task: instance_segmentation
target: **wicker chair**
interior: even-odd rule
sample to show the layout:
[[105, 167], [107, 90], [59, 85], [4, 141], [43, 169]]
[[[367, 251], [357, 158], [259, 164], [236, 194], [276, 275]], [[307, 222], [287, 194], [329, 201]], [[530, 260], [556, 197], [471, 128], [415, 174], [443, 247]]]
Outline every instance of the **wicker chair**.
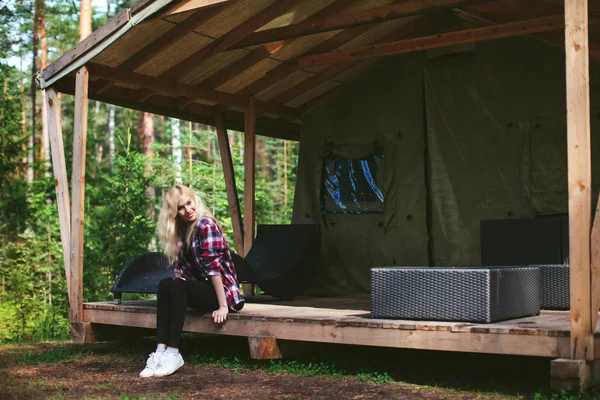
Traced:
[[245, 259], [235, 254], [234, 259], [239, 280], [245, 282], [256, 283], [265, 293], [280, 299], [290, 299], [301, 294], [305, 291], [312, 281], [316, 273], [320, 257], [320, 234], [319, 225], [313, 224], [298, 224], [294, 225], [258, 225], [256, 238]]
[[121, 304], [122, 300], [122, 293], [158, 293], [158, 285], [161, 280], [168, 277], [174, 277], [174, 267], [170, 264], [167, 256], [160, 252], [150, 252], [136, 257], [123, 267], [111, 290], [113, 292], [115, 304]]

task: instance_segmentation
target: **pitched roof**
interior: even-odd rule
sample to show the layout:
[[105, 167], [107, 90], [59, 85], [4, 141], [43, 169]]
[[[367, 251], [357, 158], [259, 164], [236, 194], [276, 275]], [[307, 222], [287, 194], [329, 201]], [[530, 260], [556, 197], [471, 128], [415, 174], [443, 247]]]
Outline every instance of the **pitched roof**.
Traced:
[[[41, 89], [51, 86], [62, 92], [74, 93], [74, 72], [85, 64], [90, 71], [89, 94], [90, 98], [131, 108], [211, 124], [214, 106], [225, 106], [228, 128], [242, 130], [244, 109], [250, 97], [254, 97], [260, 116], [257, 121], [258, 133], [282, 138], [299, 139], [301, 115], [322, 98], [358, 74], [378, 56], [511, 36], [529, 34], [550, 43], [563, 45], [563, 0], [496, 0], [492, 1], [454, 0], [220, 0], [138, 0], [129, 9], [122, 12], [42, 71], [38, 78]], [[475, 22], [484, 28], [438, 34], [436, 27], [439, 16], [450, 11], [471, 23]], [[600, 54], [600, 32], [593, 26], [590, 30], [590, 54], [594, 57]], [[590, 0], [590, 11], [593, 21], [600, 10], [599, 1]], [[500, 24], [494, 28], [484, 27], [490, 24]]]

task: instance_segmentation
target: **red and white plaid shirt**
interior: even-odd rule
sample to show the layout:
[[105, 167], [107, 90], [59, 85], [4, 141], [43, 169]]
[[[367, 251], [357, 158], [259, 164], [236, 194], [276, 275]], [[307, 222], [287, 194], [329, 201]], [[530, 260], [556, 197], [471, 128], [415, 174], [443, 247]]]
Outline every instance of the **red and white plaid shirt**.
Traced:
[[221, 276], [229, 310], [240, 311], [244, 305], [245, 301], [241, 294], [234, 264], [223, 234], [217, 222], [212, 217], [204, 216], [197, 221], [192, 236], [192, 246], [190, 256], [184, 258], [182, 250], [177, 253], [175, 264], [175, 273], [186, 280], [203, 279], [208, 280], [210, 276]]

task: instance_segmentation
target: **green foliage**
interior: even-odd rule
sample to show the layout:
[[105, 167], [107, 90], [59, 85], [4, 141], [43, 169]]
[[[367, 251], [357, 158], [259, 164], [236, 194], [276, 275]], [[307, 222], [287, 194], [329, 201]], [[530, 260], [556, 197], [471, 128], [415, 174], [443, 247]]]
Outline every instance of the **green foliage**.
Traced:
[[[62, 247], [54, 183], [41, 158], [41, 94], [37, 92], [34, 105], [30, 96], [35, 2], [26, 0], [8, 3], [0, 9], [0, 322], [0, 341], [39, 340], [68, 337], [69, 333], [68, 304]], [[84, 301], [112, 300], [110, 289], [124, 264], [139, 254], [156, 249], [155, 221], [164, 193], [178, 178], [172, 145], [173, 123], [160, 116], [154, 118], [155, 133], [154, 158], [143, 155], [138, 123], [140, 113], [90, 100], [88, 118], [86, 158], [84, 274]], [[180, 129], [183, 154], [180, 177], [184, 183], [199, 191], [221, 225], [229, 245], [235, 250], [232, 227], [216, 133], [212, 127], [176, 121]], [[258, 223], [290, 223], [298, 144], [267, 138], [257, 137], [257, 153], [256, 214]], [[47, 0], [45, 12], [49, 60], [53, 61], [78, 42], [79, 4], [68, 0]], [[61, 95], [61, 116], [67, 177], [71, 177], [74, 103], [72, 96]], [[242, 210], [244, 192], [243, 133], [229, 132], [236, 182]], [[111, 17], [132, 4], [132, 0], [108, 0], [104, 8], [97, 2], [93, 15], [93, 26], [96, 30]], [[114, 121], [115, 156], [110, 155], [110, 137]], [[26, 182], [25, 172], [29, 166], [34, 168], [34, 182]], [[33, 150], [35, 161], [31, 166], [26, 163], [27, 150]], [[31, 116], [35, 110], [37, 122], [31, 126]], [[27, 148], [33, 133], [33, 149]], [[114, 120], [110, 119], [110, 109], [115, 110]]]
[[96, 299], [108, 299], [109, 294], [108, 290], [125, 264], [136, 256], [147, 252], [150, 243], [154, 236], [155, 226], [154, 220], [149, 217], [154, 199], [147, 196], [146, 190], [153, 185], [154, 174], [147, 174], [149, 160], [143, 155], [131, 149], [131, 135], [128, 131], [124, 150], [114, 160], [113, 172], [102, 172], [99, 186], [88, 186], [88, 191], [91, 199], [88, 210], [90, 217], [86, 222], [86, 240], [84, 271], [84, 286], [87, 298]]
[[597, 386], [587, 390], [563, 390], [554, 392], [544, 393], [536, 393], [534, 396], [534, 400], [595, 400], [600, 398], [600, 387]]

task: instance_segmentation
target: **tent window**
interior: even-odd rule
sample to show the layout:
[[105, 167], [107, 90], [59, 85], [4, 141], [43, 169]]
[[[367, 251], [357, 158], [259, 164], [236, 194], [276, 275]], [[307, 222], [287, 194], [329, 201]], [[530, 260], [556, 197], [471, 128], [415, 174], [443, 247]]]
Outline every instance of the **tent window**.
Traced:
[[383, 213], [384, 198], [380, 183], [383, 154], [378, 154], [360, 159], [349, 159], [333, 155], [328, 156], [324, 161], [322, 172], [321, 201], [321, 210], [323, 214], [374, 214]]

